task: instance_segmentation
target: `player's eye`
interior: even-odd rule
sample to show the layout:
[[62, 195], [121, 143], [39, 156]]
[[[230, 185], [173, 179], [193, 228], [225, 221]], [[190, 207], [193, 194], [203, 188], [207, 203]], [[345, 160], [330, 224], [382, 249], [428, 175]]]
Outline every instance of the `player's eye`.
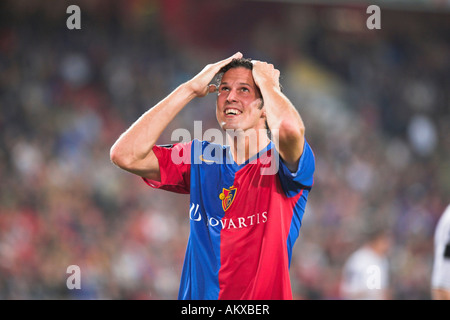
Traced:
[[229, 87], [223, 86], [220, 88], [220, 91], [229, 91]]
[[246, 92], [246, 93], [251, 91], [247, 88], [246, 87], [242, 87], [241, 90], [242, 92]]

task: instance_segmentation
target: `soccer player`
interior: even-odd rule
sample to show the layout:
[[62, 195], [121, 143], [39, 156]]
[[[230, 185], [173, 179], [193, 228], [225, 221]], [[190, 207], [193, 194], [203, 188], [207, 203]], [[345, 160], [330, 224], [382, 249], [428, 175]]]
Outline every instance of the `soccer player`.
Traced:
[[441, 216], [435, 229], [434, 242], [434, 259], [431, 283], [432, 291], [432, 299], [439, 300], [450, 300], [450, 204]]
[[346, 261], [343, 269], [340, 289], [341, 299], [366, 300], [383, 300], [390, 299], [389, 280], [389, 263], [387, 257], [391, 244], [391, 237], [390, 232], [383, 226], [373, 225], [366, 231], [366, 235], [365, 243], [351, 254]]
[[[293, 245], [298, 236], [309, 192], [312, 186], [315, 163], [313, 152], [305, 139], [305, 127], [300, 115], [286, 96], [282, 93], [279, 81], [280, 73], [272, 64], [246, 59], [239, 53], [216, 63], [207, 65], [199, 74], [178, 87], [164, 99], [145, 113], [121, 135], [112, 147], [110, 154], [112, 162], [121, 168], [140, 176], [151, 187], [181, 193], [190, 193], [190, 208], [186, 215], [190, 222], [190, 233], [181, 278], [178, 299], [292, 299], [289, 271]], [[225, 146], [195, 139], [170, 145], [155, 145], [159, 136], [180, 110], [196, 97], [202, 97], [217, 91], [216, 117], [227, 138]], [[217, 75], [221, 77], [218, 86], [210, 83]], [[270, 130], [271, 141], [266, 129]]]

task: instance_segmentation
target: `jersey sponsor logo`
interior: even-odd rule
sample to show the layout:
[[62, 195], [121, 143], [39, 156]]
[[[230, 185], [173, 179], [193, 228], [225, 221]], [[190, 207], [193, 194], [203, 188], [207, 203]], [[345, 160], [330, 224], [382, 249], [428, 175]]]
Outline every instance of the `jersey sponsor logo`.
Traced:
[[232, 186], [230, 189], [223, 188], [223, 192], [219, 195], [219, 199], [223, 200], [222, 201], [222, 207], [224, 211], [227, 211], [230, 207], [234, 200], [237, 192], [237, 188]]
[[215, 227], [219, 226], [223, 229], [240, 229], [250, 227], [257, 225], [266, 223], [268, 220], [268, 212], [256, 213], [245, 217], [245, 216], [229, 218], [222, 218], [222, 219], [215, 217], [207, 217], [206, 215], [202, 215], [199, 204], [191, 203], [189, 213], [189, 217], [191, 221], [199, 222], [206, 218], [206, 225], [209, 227]]
[[209, 160], [204, 158], [203, 155], [200, 155], [199, 158], [202, 162], [209, 163], [213, 163], [216, 161], [212, 160]]
[[222, 218], [221, 221], [222, 229], [238, 229], [245, 228], [263, 223], [263, 224], [267, 222], [268, 219], [267, 212], [265, 211], [261, 213], [257, 213], [246, 217], [228, 218], [230, 219], [224, 218]]

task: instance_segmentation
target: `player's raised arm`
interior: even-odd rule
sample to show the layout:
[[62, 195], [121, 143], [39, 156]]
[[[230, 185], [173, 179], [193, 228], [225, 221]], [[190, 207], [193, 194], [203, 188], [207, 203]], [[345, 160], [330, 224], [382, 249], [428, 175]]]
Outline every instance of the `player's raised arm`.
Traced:
[[190, 80], [182, 84], [178, 87], [164, 99], [145, 113], [137, 120], [119, 137], [110, 150], [110, 157], [112, 162], [119, 167], [125, 170], [146, 178], [160, 181], [160, 174], [158, 161], [152, 150], [153, 147], [165, 128], [174, 118], [193, 98], [206, 96], [210, 92], [215, 91], [216, 87], [209, 84], [219, 70], [233, 59], [242, 57], [242, 54], [238, 52], [232, 56], [216, 63], [207, 65], [200, 73]]
[[301, 117], [296, 109], [285, 95], [281, 91], [279, 81], [280, 71], [274, 68], [274, 66], [265, 62], [257, 61], [253, 61], [253, 74], [254, 80], [261, 92], [264, 102], [264, 107], [266, 111], [266, 115], [267, 123], [272, 134], [274, 140], [279, 142], [278, 151], [288, 168], [293, 172], [297, 170], [298, 162], [303, 152], [305, 127]]

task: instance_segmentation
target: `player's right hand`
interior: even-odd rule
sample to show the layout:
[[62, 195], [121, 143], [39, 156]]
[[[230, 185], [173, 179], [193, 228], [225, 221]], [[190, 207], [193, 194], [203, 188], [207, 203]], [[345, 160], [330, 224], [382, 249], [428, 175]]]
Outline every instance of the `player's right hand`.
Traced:
[[214, 77], [220, 70], [223, 67], [229, 63], [234, 59], [239, 59], [243, 57], [242, 53], [238, 52], [228, 58], [215, 63], [206, 65], [201, 72], [196, 75], [195, 77], [188, 81], [187, 85], [197, 97], [205, 97], [208, 93], [216, 92], [216, 86], [210, 83]]

